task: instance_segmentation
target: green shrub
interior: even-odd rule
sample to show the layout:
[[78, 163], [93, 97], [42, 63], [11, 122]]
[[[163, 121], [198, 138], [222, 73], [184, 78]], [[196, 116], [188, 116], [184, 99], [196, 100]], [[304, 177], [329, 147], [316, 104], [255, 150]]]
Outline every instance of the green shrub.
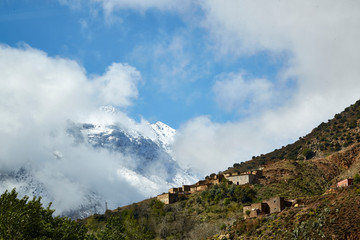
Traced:
[[53, 217], [54, 210], [50, 210], [51, 203], [47, 208], [43, 208], [40, 197], [38, 198], [34, 198], [29, 201], [29, 197], [25, 196], [21, 199], [18, 199], [18, 194], [14, 188], [11, 192], [5, 191], [0, 197], [0, 239], [78, 239], [89, 239], [90, 236], [86, 234], [87, 230], [85, 227], [74, 221], [65, 217]]
[[354, 181], [353, 179], [354, 183], [355, 184], [356, 184], [360, 183], [360, 175], [358, 174], [357, 173], [354, 177]]
[[305, 149], [304, 149], [302, 153], [303, 155], [307, 160], [310, 159], [315, 156], [315, 154], [311, 149], [307, 148]]
[[222, 224], [220, 227], [220, 230], [222, 230], [226, 229], [226, 224]]

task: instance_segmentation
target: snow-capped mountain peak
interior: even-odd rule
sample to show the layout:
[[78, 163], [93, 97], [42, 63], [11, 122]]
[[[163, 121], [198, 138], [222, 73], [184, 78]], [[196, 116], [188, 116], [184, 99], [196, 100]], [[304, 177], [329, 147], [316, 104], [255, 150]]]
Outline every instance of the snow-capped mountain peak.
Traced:
[[163, 144], [167, 146], [172, 144], [173, 143], [176, 132], [176, 130], [165, 124], [159, 121], [154, 124], [151, 124], [151, 126], [155, 133], [157, 137]]

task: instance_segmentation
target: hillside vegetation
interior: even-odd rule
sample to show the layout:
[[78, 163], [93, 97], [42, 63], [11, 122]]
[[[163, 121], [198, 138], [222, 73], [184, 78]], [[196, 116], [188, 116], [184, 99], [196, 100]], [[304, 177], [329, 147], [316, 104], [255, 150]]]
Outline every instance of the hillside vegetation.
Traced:
[[267, 239], [337, 239], [343, 239], [354, 240], [360, 238], [360, 206], [360, 185], [348, 188], [335, 190], [333, 193], [325, 195], [298, 199], [298, 207], [287, 209], [278, 214], [274, 214], [261, 218], [245, 220], [240, 217], [233, 225], [228, 227], [220, 233], [215, 235], [211, 239]]
[[235, 163], [233, 167], [229, 168], [229, 171], [245, 171], [256, 168], [263, 165], [283, 159], [298, 160], [320, 158], [324, 158], [349, 146], [356, 142], [360, 142], [360, 100], [348, 107], [341, 113], [335, 115], [334, 118], [325, 123], [321, 123], [319, 126], [312, 130], [312, 132], [304, 137], [300, 137], [299, 140], [294, 143], [275, 150], [272, 152], [258, 156], [254, 156], [251, 160], [241, 163]]

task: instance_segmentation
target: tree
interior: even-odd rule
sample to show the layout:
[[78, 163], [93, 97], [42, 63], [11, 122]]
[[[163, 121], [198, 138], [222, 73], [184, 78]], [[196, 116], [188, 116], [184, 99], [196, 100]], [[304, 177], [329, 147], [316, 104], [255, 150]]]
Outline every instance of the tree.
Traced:
[[78, 223], [66, 217], [53, 217], [54, 210], [50, 210], [51, 203], [47, 208], [43, 208], [40, 197], [38, 198], [34, 198], [29, 201], [29, 197], [25, 196], [21, 199], [18, 198], [18, 194], [14, 188], [11, 192], [5, 191], [0, 197], [0, 239], [66, 239], [88, 239], [91, 237], [87, 235], [87, 229]]
[[354, 184], [356, 184], [360, 183], [360, 175], [358, 174], [357, 173], [354, 177]]
[[99, 239], [114, 240], [142, 240], [153, 239], [153, 236], [151, 232], [146, 230], [145, 228], [139, 225], [136, 219], [132, 210], [124, 210], [121, 214], [116, 216], [112, 216], [108, 219], [104, 230], [101, 231], [98, 236]]
[[125, 229], [122, 221], [120, 217], [116, 216], [111, 216], [111, 217], [107, 219], [107, 221], [105, 229], [99, 234], [99, 238], [101, 239], [116, 240], [125, 240], [125, 236], [124, 233]]
[[304, 149], [302, 153], [303, 155], [307, 160], [310, 159], [315, 156], [315, 154], [311, 149], [305, 148], [307, 149]]

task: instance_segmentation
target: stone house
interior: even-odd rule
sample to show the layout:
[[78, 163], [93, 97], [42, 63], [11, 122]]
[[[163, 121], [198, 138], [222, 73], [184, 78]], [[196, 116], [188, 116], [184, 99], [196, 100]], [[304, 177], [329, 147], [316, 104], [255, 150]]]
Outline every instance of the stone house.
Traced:
[[176, 193], [165, 193], [160, 195], [159, 196], [158, 194], [157, 199], [165, 204], [170, 204], [175, 202], [178, 201], [178, 194]]
[[170, 193], [174, 193], [183, 192], [183, 191], [182, 187], [178, 187], [180, 188], [170, 188], [168, 192]]
[[223, 176], [227, 179], [227, 180], [232, 182], [232, 183], [236, 185], [253, 184], [257, 177], [253, 174], [247, 174], [249, 173], [242, 174], [235, 172], [233, 173], [228, 173]]
[[[282, 197], [275, 197], [270, 199], [266, 201], [263, 202], [266, 203], [269, 207], [269, 209], [270, 213], [274, 213], [281, 212], [286, 206], [286, 202], [284, 198]], [[290, 205], [291, 207], [291, 202]]]
[[223, 179], [224, 179], [224, 175], [223, 174], [219, 174], [217, 175], [216, 175], [212, 178], [207, 179], [206, 181], [214, 185], [220, 184]]
[[353, 184], [353, 179], [349, 178], [347, 179], [345, 179], [337, 183], [337, 186], [338, 188], [343, 187], [347, 187]]
[[182, 191], [185, 192], [190, 192], [191, 185], [183, 185], [182, 187]]
[[284, 207], [291, 207], [292, 203], [293, 202], [287, 201], [282, 197], [275, 197], [268, 200], [264, 201], [260, 203], [254, 203], [250, 205], [247, 205], [243, 207], [243, 211], [244, 217], [245, 219], [250, 218], [254, 218], [262, 215], [280, 212], [286, 208]]
[[205, 180], [201, 180], [196, 183], [192, 185], [183, 185], [182, 187], [174, 188], [170, 188], [168, 192], [157, 196], [157, 199], [165, 203], [165, 204], [169, 204], [173, 203], [177, 201], [186, 195], [192, 193], [204, 191], [208, 189], [211, 185], [216, 185], [221, 183], [224, 178], [227, 178], [222, 174], [217, 174], [219, 175], [215, 175], [210, 178], [206, 178]]
[[255, 203], [253, 204], [244, 206], [243, 208], [244, 216], [245, 220], [247, 218], [253, 218], [270, 213], [269, 206], [265, 203]]
[[196, 183], [195, 184], [190, 186], [190, 193], [198, 192], [207, 190], [212, 184], [212, 183], [206, 180], [201, 180], [203, 181], [200, 181]]

